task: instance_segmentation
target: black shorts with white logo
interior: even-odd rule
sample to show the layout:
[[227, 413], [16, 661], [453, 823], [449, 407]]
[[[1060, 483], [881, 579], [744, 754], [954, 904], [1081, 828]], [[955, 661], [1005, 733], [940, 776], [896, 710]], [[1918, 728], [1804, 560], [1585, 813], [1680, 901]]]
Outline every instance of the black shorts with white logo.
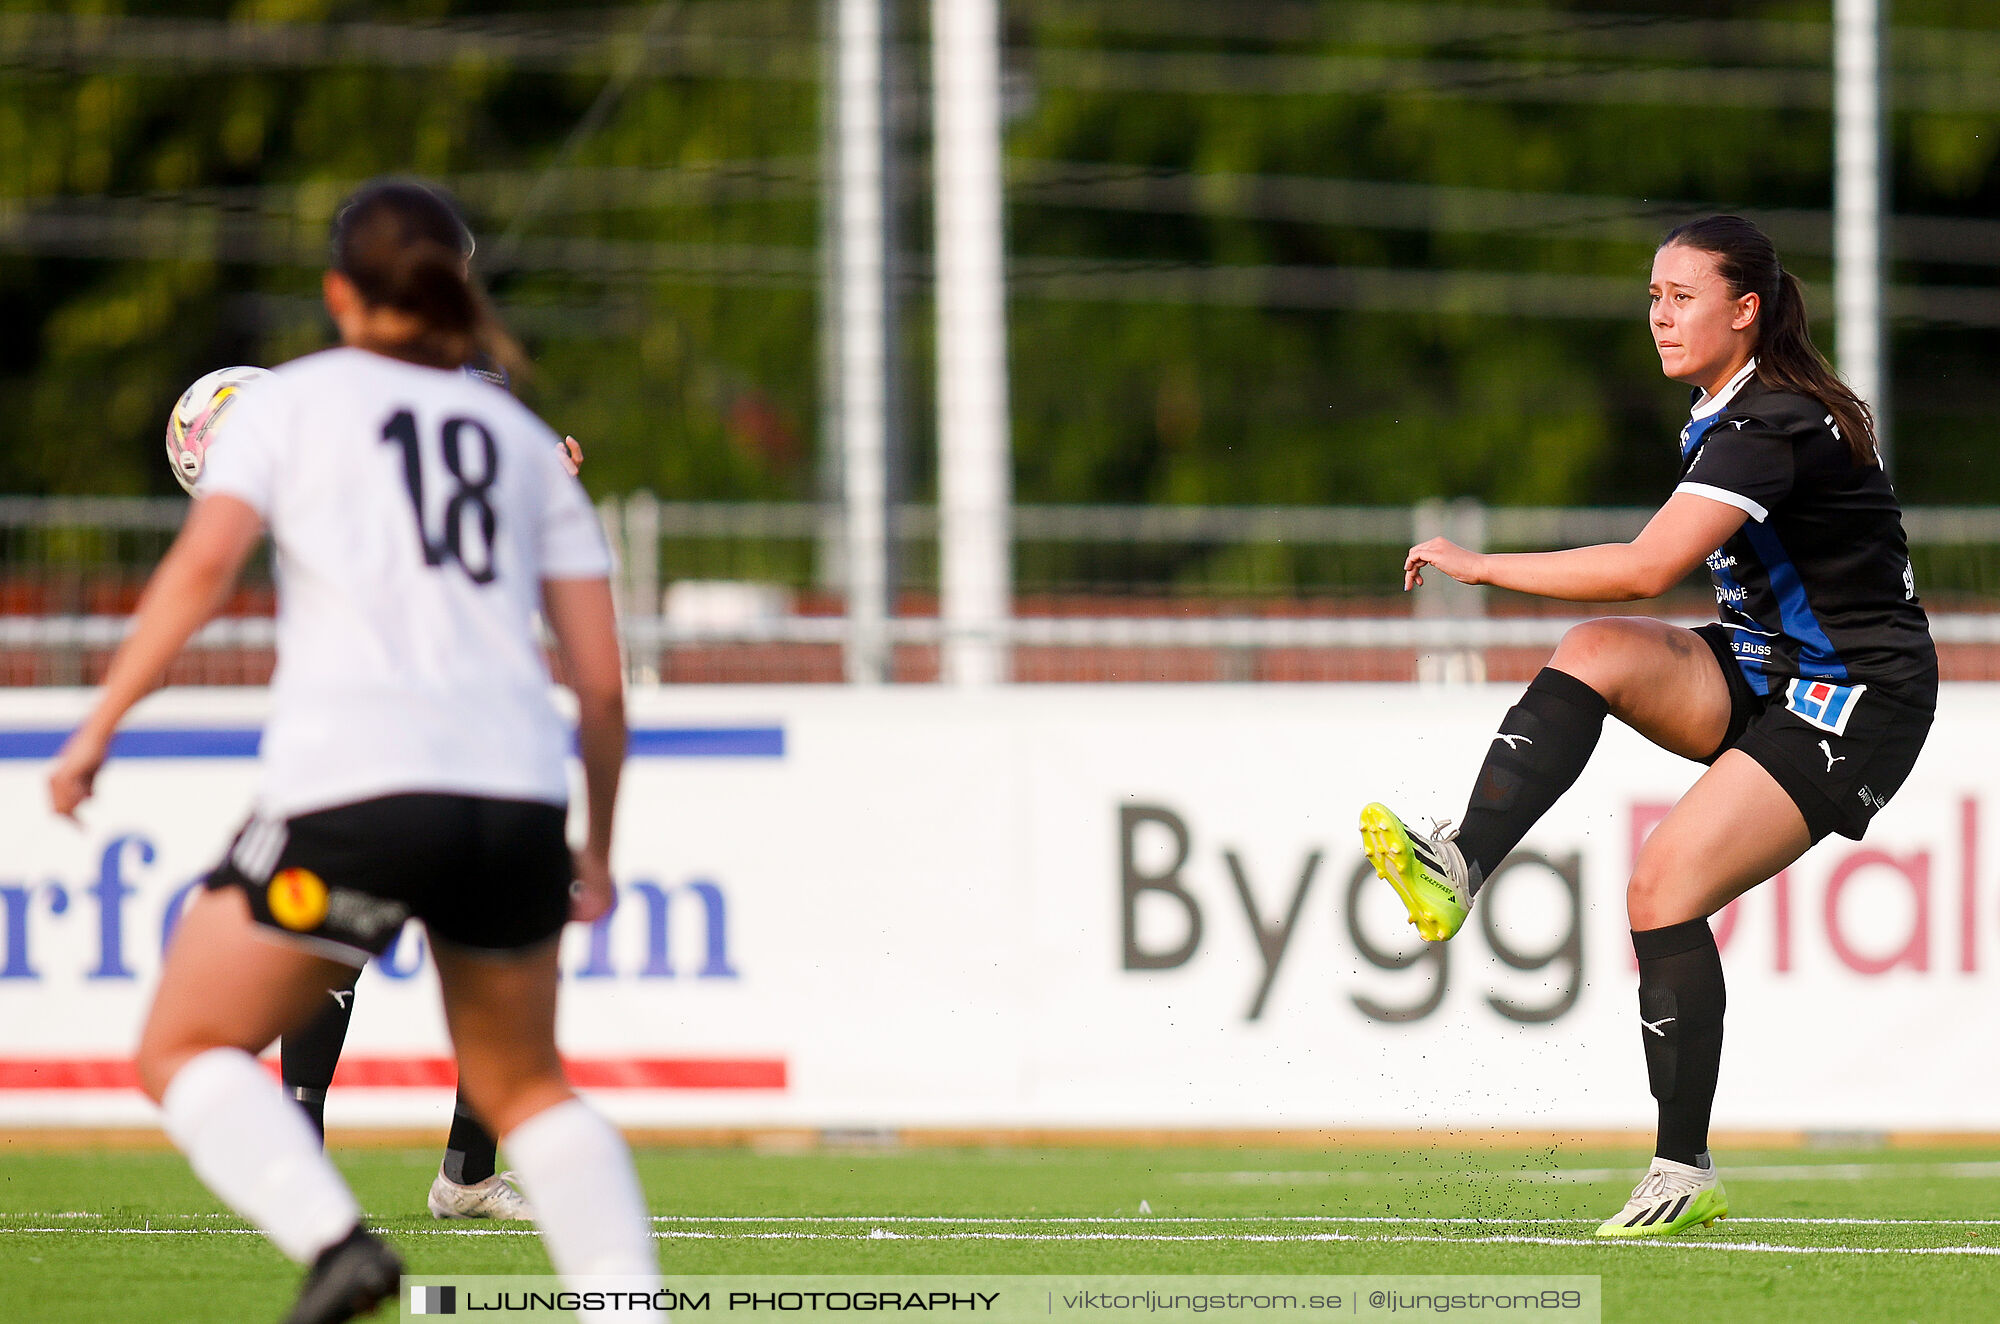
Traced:
[[245, 892], [257, 923], [304, 942], [329, 957], [358, 966], [383, 952], [410, 916], [423, 920], [433, 941], [479, 950], [512, 951], [534, 946], [557, 935], [567, 920], [572, 864], [564, 833], [566, 811], [550, 804], [449, 794], [396, 794], [281, 819], [251, 818], [205, 884], [211, 890], [235, 886]]
[[1767, 695], [1755, 694], [1732, 653], [1729, 630], [1718, 623], [1696, 628], [1715, 656], [1727, 681], [1731, 700], [1731, 721], [1721, 745], [1701, 762], [1712, 763], [1730, 749], [1739, 749], [1770, 773], [1800, 809], [1815, 843], [1833, 832], [1859, 841], [1876, 813], [1885, 806], [1911, 773], [1934, 719], [1934, 704], [1868, 685], [1842, 685], [1829, 681], [1797, 680]]

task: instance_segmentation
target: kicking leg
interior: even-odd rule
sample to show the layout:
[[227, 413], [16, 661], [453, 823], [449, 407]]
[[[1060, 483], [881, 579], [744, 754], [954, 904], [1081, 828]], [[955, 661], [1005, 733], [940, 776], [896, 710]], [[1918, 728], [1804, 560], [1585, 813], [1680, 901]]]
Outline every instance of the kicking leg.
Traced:
[[1502, 722], [1474, 785], [1457, 840], [1473, 870], [1474, 891], [1581, 774], [1596, 746], [1606, 714], [1616, 717], [1653, 742], [1684, 757], [1701, 758], [1716, 750], [1727, 731], [1731, 709], [1727, 683], [1705, 641], [1693, 632], [1653, 620], [1615, 618], [1590, 621], [1569, 631], [1546, 666]]
[[1650, 1086], [1658, 1105], [1658, 1136], [1654, 1164], [1627, 1207], [1600, 1229], [1602, 1235], [1629, 1236], [1671, 1233], [1727, 1214], [1727, 1202], [1707, 1152], [1709, 1122], [1719, 1077], [1726, 998], [1723, 969], [1707, 916], [1796, 860], [1812, 842], [1797, 806], [1761, 766], [1740, 751], [1729, 751], [1695, 784], [1643, 847], [1628, 889], [1628, 910], [1640, 968], [1639, 1015]]
[[1546, 667], [1510, 711], [1490, 745], [1459, 829], [1434, 832], [1428, 840], [1414, 833], [1386, 806], [1371, 803], [1362, 812], [1363, 848], [1379, 874], [1395, 888], [1423, 937], [1434, 942], [1448, 938], [1458, 930], [1481, 885], [1580, 775], [1596, 746], [1606, 714], [1616, 716], [1657, 744], [1688, 757], [1702, 757], [1717, 748], [1729, 728], [1730, 698], [1727, 682], [1704, 639], [1690, 631], [1645, 619], [1616, 618], [1588, 622], [1569, 631]]

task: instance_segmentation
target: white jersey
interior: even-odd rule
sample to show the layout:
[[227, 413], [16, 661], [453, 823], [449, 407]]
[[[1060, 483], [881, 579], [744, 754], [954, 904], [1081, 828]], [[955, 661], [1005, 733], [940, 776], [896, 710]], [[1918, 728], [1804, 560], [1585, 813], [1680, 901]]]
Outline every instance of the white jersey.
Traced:
[[198, 494], [238, 497], [259, 512], [270, 529], [279, 591], [278, 662], [263, 743], [259, 812], [284, 817], [387, 794], [445, 792], [563, 804], [568, 730], [556, 711], [535, 624], [542, 581], [607, 576], [609, 553], [588, 498], [558, 460], [556, 435], [508, 393], [456, 370], [431, 369], [350, 347], [294, 360], [244, 390], [231, 408], [227, 440], [208, 455]]

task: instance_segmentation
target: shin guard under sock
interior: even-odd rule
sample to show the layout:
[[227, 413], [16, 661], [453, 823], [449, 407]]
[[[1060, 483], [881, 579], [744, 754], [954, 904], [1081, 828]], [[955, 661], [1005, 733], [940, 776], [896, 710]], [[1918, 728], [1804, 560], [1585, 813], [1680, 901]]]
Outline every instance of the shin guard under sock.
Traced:
[[1609, 709], [1604, 699], [1581, 680], [1551, 668], [1544, 668], [1504, 719], [1481, 768], [1456, 838], [1471, 867], [1474, 891], [1577, 779], [1593, 752]]
[[1724, 974], [1714, 937], [1705, 918], [1631, 934], [1639, 965], [1639, 1012], [1651, 1091], [1658, 1102], [1658, 1157], [1696, 1166], [1708, 1146], [1708, 1128], [1718, 1081], [1726, 1001]]

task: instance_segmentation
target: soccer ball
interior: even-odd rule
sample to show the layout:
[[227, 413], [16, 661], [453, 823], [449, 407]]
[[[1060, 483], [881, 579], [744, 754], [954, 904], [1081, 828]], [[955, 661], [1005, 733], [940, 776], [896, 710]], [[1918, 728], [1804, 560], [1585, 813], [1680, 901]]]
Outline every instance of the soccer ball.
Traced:
[[171, 470], [182, 488], [192, 495], [203, 471], [206, 451], [215, 438], [216, 429], [236, 394], [249, 382], [272, 375], [268, 369], [252, 366], [234, 366], [215, 370], [201, 377], [181, 396], [170, 413], [164, 440]]

